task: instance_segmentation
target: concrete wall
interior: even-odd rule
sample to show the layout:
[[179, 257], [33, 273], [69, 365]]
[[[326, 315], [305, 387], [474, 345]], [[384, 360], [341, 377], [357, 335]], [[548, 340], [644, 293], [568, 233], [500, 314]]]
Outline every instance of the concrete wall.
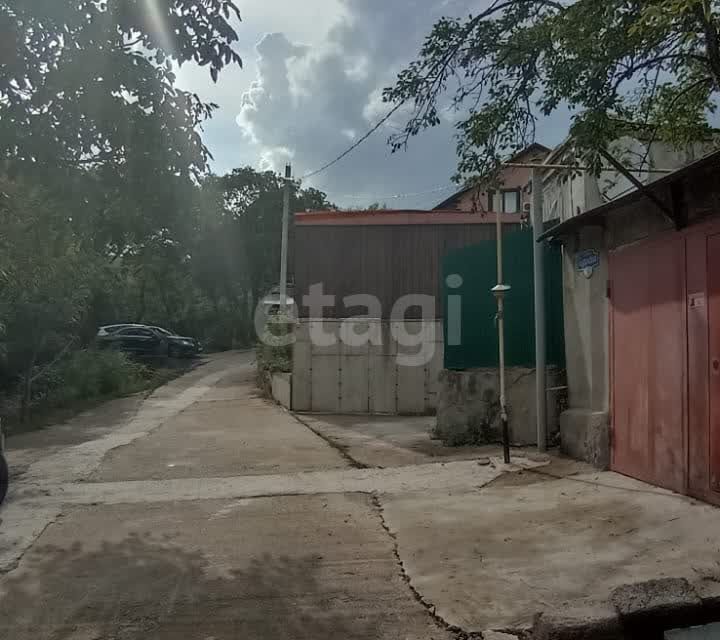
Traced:
[[[496, 442], [500, 439], [501, 425], [499, 410], [499, 379], [498, 370], [493, 368], [480, 368], [466, 371], [443, 370], [440, 377], [441, 387], [438, 403], [436, 435], [447, 444], [456, 445]], [[537, 444], [536, 431], [535, 370], [519, 367], [509, 367], [506, 373], [506, 393], [511, 443], [518, 445]], [[558, 414], [554, 395], [549, 394], [547, 412], [548, 433], [551, 438], [558, 431]], [[557, 368], [547, 368], [547, 386], [552, 387], [564, 384], [564, 379]]]
[[[561, 446], [564, 453], [606, 468], [609, 464], [609, 367], [608, 350], [609, 316], [607, 293], [608, 277], [608, 257], [603, 230], [599, 227], [589, 227], [582, 230], [576, 237], [568, 238], [564, 247], [563, 268], [565, 341], [568, 394], [568, 409], [560, 418]], [[577, 252], [594, 248], [599, 254], [600, 262], [591, 275], [578, 270], [576, 262]]]
[[[443, 364], [443, 344], [442, 321], [396, 321], [373, 319], [311, 319], [300, 321], [296, 328], [293, 361], [293, 380], [292, 407], [296, 411], [344, 413], [397, 414], [421, 414], [432, 413], [436, 410], [439, 387], [439, 374]], [[413, 335], [420, 344], [412, 347], [400, 345], [396, 337], [402, 329]], [[416, 356], [421, 352], [428, 355], [425, 362], [415, 365], [404, 364], [407, 356]], [[321, 341], [312, 339], [320, 331], [326, 334]], [[369, 342], [357, 337], [369, 335]]]
[[271, 378], [272, 394], [273, 399], [282, 406], [290, 410], [292, 409], [292, 375], [288, 373], [273, 373]]

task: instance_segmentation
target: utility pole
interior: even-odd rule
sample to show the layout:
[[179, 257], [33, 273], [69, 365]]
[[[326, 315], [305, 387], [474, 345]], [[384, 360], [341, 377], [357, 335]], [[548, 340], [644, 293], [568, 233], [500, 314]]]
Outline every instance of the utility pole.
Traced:
[[288, 239], [289, 219], [290, 197], [290, 190], [292, 175], [291, 165], [287, 163], [285, 170], [283, 197], [282, 239], [281, 252], [280, 289], [280, 307], [283, 314], [287, 312], [287, 283]]
[[545, 452], [547, 448], [547, 408], [546, 361], [546, 326], [545, 303], [544, 244], [538, 241], [543, 231], [542, 198], [542, 183], [541, 172], [539, 168], [533, 168], [531, 173], [532, 185], [532, 218], [533, 242], [534, 284], [535, 330], [536, 389], [536, 423], [538, 452]]
[[510, 463], [510, 445], [505, 383], [505, 352], [504, 329], [504, 297], [511, 287], [503, 283], [503, 253], [502, 230], [502, 214], [496, 210], [502, 208], [495, 206], [497, 254], [497, 285], [491, 290], [497, 301], [497, 323], [499, 350], [500, 403], [500, 413], [502, 428], [502, 440], [505, 465]]

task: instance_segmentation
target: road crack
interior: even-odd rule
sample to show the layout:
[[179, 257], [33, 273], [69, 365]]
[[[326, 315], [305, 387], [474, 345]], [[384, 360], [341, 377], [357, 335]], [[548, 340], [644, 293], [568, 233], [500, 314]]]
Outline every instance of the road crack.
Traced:
[[456, 625], [450, 623], [437, 613], [435, 605], [426, 600], [413, 584], [400, 555], [398, 542], [396, 533], [391, 530], [386, 520], [383, 506], [377, 493], [373, 493], [371, 496], [372, 505], [383, 529], [392, 540], [393, 554], [396, 560], [398, 566], [401, 579], [405, 582], [416, 601], [423, 607], [433, 620], [437, 626], [451, 633], [455, 640], [483, 640], [483, 634], [479, 632], [469, 632]]
[[292, 417], [331, 447], [337, 451], [353, 468], [360, 469], [365, 469], [374, 468], [353, 458], [349, 453], [346, 447], [342, 445], [312, 426], [295, 413], [289, 412]]

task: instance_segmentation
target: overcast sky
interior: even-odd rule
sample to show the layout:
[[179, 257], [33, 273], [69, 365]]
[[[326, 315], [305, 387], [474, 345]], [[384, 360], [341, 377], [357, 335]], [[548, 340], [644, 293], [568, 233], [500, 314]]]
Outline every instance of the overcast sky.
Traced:
[[[206, 124], [204, 138], [214, 156], [214, 172], [221, 173], [243, 164], [280, 171], [289, 158], [292, 162], [296, 177], [320, 167], [343, 151], [385, 114], [388, 107], [380, 102], [380, 89], [391, 84], [398, 71], [417, 54], [420, 43], [440, 15], [464, 15], [483, 6], [486, 0], [312, 0], [238, 0], [243, 21], [237, 25], [244, 68], [226, 69], [215, 86], [205, 70], [185, 65], [180, 72], [180, 85], [221, 106], [211, 121]], [[326, 172], [303, 184], [325, 190], [333, 201], [345, 207], [364, 206], [378, 200], [393, 208], [426, 208], [452, 194], [452, 190], [411, 198], [386, 199], [384, 195], [421, 192], [449, 186], [456, 164], [454, 134], [451, 120], [415, 138], [407, 151], [392, 154], [386, 140], [402, 122], [399, 114], [352, 154]], [[565, 135], [567, 124], [561, 116], [544, 123], [537, 140], [548, 145], [557, 144]]]

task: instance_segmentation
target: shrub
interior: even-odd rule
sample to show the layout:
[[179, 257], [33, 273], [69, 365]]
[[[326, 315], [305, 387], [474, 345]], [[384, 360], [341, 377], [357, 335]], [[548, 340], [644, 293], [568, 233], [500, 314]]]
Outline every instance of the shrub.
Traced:
[[111, 395], [131, 393], [141, 389], [151, 374], [148, 368], [132, 360], [124, 353], [108, 350], [87, 349], [76, 351], [41, 376], [36, 383], [36, 389], [40, 391], [39, 395], [44, 395], [51, 405], [61, 405], [73, 401]]

